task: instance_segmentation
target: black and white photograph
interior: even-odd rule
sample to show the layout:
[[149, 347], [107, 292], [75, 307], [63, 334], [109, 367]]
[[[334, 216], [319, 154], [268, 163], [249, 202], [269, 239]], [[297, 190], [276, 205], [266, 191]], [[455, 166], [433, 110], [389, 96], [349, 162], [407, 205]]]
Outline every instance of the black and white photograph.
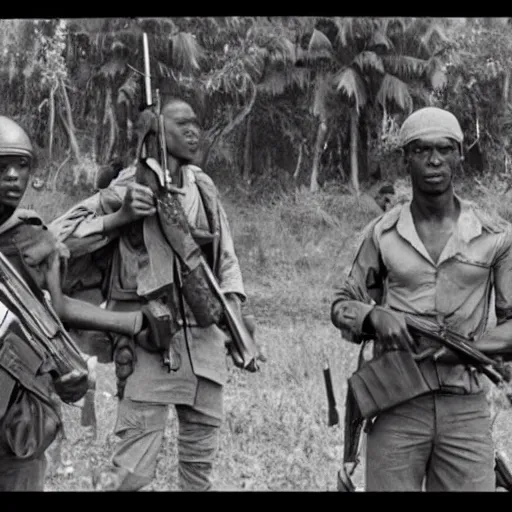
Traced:
[[0, 492], [374, 493], [512, 492], [512, 17], [267, 16], [0, 18]]

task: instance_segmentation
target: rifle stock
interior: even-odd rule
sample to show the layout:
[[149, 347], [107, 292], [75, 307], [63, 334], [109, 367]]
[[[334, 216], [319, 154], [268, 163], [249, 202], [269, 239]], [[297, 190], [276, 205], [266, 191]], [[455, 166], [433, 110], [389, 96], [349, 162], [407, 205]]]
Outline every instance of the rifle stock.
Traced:
[[259, 370], [258, 360], [259, 352], [258, 348], [244, 320], [236, 313], [231, 305], [226, 299], [214, 275], [205, 259], [201, 255], [201, 264], [210, 285], [214, 291], [223, 308], [226, 321], [233, 343], [233, 348], [231, 352], [235, 365], [251, 372], [255, 372]]

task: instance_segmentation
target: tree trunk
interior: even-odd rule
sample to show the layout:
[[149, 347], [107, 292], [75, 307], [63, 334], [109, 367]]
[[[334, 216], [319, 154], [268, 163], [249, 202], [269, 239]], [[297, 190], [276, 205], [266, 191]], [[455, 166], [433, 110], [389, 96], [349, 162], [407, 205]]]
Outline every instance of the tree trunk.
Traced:
[[242, 175], [244, 183], [248, 183], [250, 179], [252, 168], [251, 170], [252, 160], [252, 128], [251, 117], [249, 116], [247, 120], [247, 124], [246, 128], [244, 144], [243, 172], [243, 175]]
[[508, 103], [509, 94], [510, 88], [510, 84], [511, 72], [509, 68], [505, 69], [505, 73], [503, 85], [503, 108], [506, 108]]
[[351, 184], [354, 194], [358, 197], [360, 193], [359, 179], [358, 160], [358, 113], [355, 108], [352, 107], [350, 117], [350, 155], [351, 169], [350, 167]]
[[310, 191], [315, 193], [319, 187], [318, 183], [318, 179], [320, 159], [323, 149], [322, 150], [327, 132], [327, 126], [325, 122], [321, 120], [318, 126], [317, 137], [316, 139], [315, 150], [313, 158], [312, 173], [311, 172]]
[[251, 95], [251, 97], [247, 105], [242, 108], [235, 117], [231, 120], [229, 124], [220, 129], [220, 125], [218, 123], [211, 132], [210, 136], [207, 135], [206, 138], [209, 139], [204, 150], [202, 160], [202, 168], [207, 168], [208, 160], [211, 150], [218, 141], [229, 134], [238, 126], [242, 123], [252, 110], [257, 96], [257, 89], [254, 85]]
[[67, 129], [70, 145], [72, 151], [75, 158], [77, 162], [80, 162], [80, 152], [78, 144], [75, 133], [75, 128], [72, 116], [72, 111], [69, 99], [64, 82], [62, 81], [60, 82], [62, 94], [64, 100], [64, 104], [67, 121], [65, 125]]
[[50, 162], [52, 162], [53, 154], [53, 139], [54, 135], [55, 113], [55, 95], [56, 87], [52, 86], [50, 90], [49, 97], [49, 130], [48, 153], [48, 158]]
[[299, 147], [299, 153], [295, 170], [293, 174], [293, 179], [296, 181], [298, 178], [301, 166], [303, 155], [304, 145], [302, 142]]

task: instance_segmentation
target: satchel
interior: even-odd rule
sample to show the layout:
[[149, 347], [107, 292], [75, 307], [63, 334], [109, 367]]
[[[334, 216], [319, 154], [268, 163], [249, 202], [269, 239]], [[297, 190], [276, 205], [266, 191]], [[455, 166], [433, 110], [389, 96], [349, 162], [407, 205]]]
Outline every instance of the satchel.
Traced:
[[38, 396], [17, 383], [13, 393], [12, 402], [0, 423], [0, 443], [2, 447], [2, 451], [6, 451], [21, 459], [35, 458], [44, 453], [45, 451], [55, 439], [61, 427], [61, 421], [59, 416], [50, 401], [46, 402]]
[[412, 353], [406, 350], [395, 350], [385, 352], [376, 358], [362, 365], [348, 380], [348, 385], [364, 419], [373, 418], [379, 413], [430, 391], [428, 384], [424, 378]]

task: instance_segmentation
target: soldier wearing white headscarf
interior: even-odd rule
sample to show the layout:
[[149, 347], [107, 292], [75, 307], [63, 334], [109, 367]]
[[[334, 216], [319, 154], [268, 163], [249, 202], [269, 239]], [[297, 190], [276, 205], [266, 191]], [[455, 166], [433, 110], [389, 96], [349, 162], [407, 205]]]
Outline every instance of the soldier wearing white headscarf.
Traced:
[[[412, 337], [405, 323], [407, 317], [422, 323], [427, 330], [434, 333], [454, 331], [467, 339], [484, 345], [492, 291], [496, 296], [495, 311], [499, 325], [512, 319], [512, 232], [509, 224], [455, 195], [453, 188], [453, 175], [461, 165], [463, 134], [457, 119], [448, 111], [432, 107], [415, 110], [401, 126], [400, 140], [412, 185], [412, 200], [395, 207], [370, 223], [365, 229], [349, 275], [335, 292], [331, 313], [332, 323], [341, 330], [344, 338], [356, 343], [370, 338], [374, 340], [374, 361], [377, 365], [391, 357], [401, 371], [386, 366], [378, 376], [378, 384], [368, 381], [368, 400], [376, 399], [375, 409], [369, 420], [371, 425], [367, 435], [366, 491], [495, 491], [494, 454], [489, 406], [486, 399], [486, 382], [479, 370], [453, 357], [433, 358], [433, 343], [427, 339]], [[430, 354], [419, 362], [407, 356], [426, 352]]]

